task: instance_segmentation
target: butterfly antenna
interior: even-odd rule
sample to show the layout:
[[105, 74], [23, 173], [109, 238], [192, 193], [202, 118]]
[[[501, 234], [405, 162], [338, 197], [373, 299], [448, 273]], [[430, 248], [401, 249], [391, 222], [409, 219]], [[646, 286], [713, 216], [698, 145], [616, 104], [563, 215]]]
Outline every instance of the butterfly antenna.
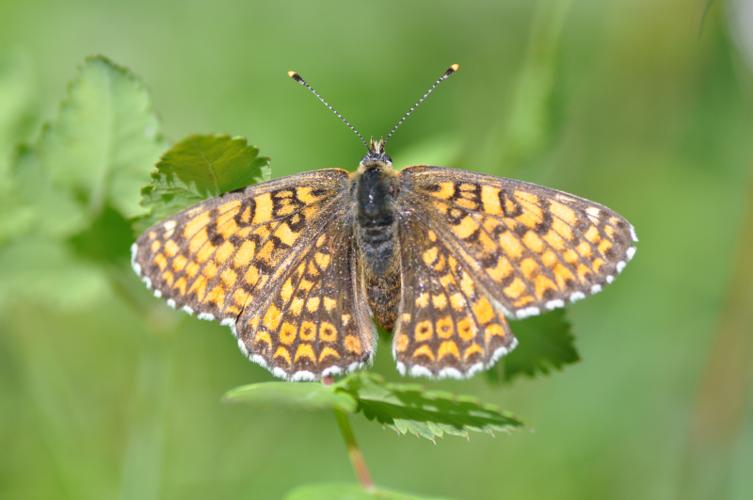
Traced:
[[386, 144], [394, 134], [396, 131], [406, 120], [434, 91], [440, 84], [460, 69], [459, 64], [452, 64], [427, 90], [408, 110], [396, 123], [385, 137], [384, 142]]
[[288, 76], [304, 87], [314, 95], [323, 105], [337, 116], [359, 139], [362, 144], [368, 149], [369, 145], [361, 133], [340, 113], [321, 96], [307, 81], [302, 78], [298, 72], [294, 71], [289, 71]]

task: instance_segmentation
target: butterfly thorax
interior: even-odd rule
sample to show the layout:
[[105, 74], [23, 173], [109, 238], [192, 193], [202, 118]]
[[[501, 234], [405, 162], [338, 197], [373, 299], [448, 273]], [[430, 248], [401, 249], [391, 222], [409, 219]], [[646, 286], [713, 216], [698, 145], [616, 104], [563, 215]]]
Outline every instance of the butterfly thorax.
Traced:
[[395, 197], [397, 193], [397, 177], [388, 159], [373, 159], [366, 156], [354, 178], [354, 189], [356, 208], [356, 231], [357, 244], [360, 251], [368, 301], [376, 322], [386, 329], [391, 330], [397, 315], [400, 287], [400, 274], [397, 243], [397, 220], [395, 206]]

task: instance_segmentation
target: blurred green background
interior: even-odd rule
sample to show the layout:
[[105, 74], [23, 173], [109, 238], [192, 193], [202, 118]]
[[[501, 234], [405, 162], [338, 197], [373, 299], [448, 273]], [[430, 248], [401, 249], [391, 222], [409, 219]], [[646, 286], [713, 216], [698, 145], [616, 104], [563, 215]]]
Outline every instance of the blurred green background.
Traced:
[[[435, 445], [413, 437], [402, 437], [355, 417], [355, 431], [377, 484], [396, 489], [456, 498], [577, 499], [753, 498], [753, 394], [751, 389], [753, 322], [753, 186], [753, 6], [750, 1], [417, 1], [347, 2], [237, 1], [127, 2], [79, 0], [14, 2], [0, 1], [0, 173], [8, 172], [15, 143], [35, 140], [41, 123], [51, 118], [84, 56], [101, 53], [137, 73], [149, 87], [168, 142], [194, 132], [224, 132], [245, 136], [272, 159], [273, 177], [328, 166], [354, 168], [364, 151], [349, 131], [285, 75], [290, 68], [300, 72], [366, 135], [380, 136], [449, 63], [460, 63], [463, 69], [406, 123], [390, 146], [395, 164], [434, 163], [521, 178], [575, 193], [613, 207], [634, 222], [641, 239], [637, 257], [605, 292], [569, 308], [582, 361], [550, 376], [493, 387], [482, 378], [427, 384], [477, 396], [523, 417], [532, 430], [494, 437], [447, 438]], [[352, 481], [353, 474], [332, 416], [222, 405], [220, 396], [233, 386], [272, 378], [266, 371], [245, 361], [225, 328], [175, 313], [139, 289], [151, 312], [139, 315], [105, 277], [122, 272], [121, 287], [138, 284], [124, 264], [66, 277], [70, 285], [49, 289], [62, 300], [50, 301], [45, 294], [0, 293], [0, 494], [1, 498], [140, 499], [171, 498], [278, 498], [299, 484], [322, 481]], [[392, 379], [398, 378], [388, 350], [383, 344], [374, 369]], [[45, 265], [21, 263], [30, 279], [45, 285]]]

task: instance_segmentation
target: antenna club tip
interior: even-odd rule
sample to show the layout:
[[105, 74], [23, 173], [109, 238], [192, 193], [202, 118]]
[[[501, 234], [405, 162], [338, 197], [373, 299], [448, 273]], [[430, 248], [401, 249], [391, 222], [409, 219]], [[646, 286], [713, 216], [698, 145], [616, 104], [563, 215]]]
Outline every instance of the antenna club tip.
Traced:
[[442, 80], [449, 78], [449, 77], [460, 69], [460, 65], [458, 64], [452, 64], [444, 73], [441, 77]]
[[299, 74], [298, 72], [292, 70], [287, 72], [288, 77], [292, 78], [293, 79], [298, 82], [300, 82], [302, 79]]

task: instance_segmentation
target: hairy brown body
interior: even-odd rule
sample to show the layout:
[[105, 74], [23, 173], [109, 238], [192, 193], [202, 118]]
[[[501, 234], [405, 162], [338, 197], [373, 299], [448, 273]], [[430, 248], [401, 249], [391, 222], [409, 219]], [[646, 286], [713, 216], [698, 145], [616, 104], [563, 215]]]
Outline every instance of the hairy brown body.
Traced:
[[356, 204], [356, 232], [357, 244], [362, 251], [361, 271], [364, 277], [368, 303], [371, 309], [375, 322], [388, 331], [392, 331], [398, 312], [400, 289], [400, 273], [397, 214], [395, 208], [396, 197], [398, 193], [397, 175], [390, 165], [380, 160], [363, 162], [354, 178], [353, 192]]

